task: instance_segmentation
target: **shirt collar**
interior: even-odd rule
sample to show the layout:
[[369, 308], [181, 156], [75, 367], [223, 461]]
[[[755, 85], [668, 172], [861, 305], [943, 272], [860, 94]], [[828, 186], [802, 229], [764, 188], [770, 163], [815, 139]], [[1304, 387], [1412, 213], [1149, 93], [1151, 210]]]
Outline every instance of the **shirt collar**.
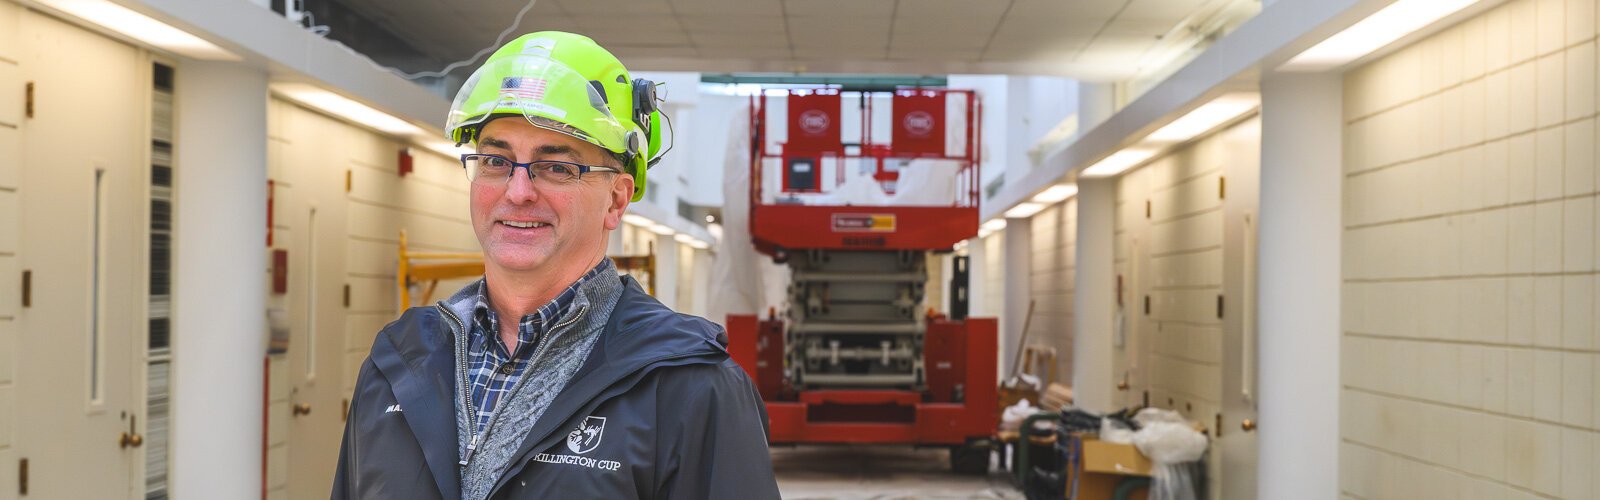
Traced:
[[[615, 274], [614, 265], [610, 258], [602, 258], [598, 264], [571, 284], [553, 300], [540, 307], [534, 312], [520, 318], [518, 334], [522, 341], [529, 342], [549, 325], [566, 313], [573, 303], [582, 285], [589, 280], [606, 273]], [[474, 321], [477, 327], [474, 333], [487, 332], [493, 335], [498, 333], [498, 322], [488, 292], [485, 280], [479, 280], [473, 310]]]

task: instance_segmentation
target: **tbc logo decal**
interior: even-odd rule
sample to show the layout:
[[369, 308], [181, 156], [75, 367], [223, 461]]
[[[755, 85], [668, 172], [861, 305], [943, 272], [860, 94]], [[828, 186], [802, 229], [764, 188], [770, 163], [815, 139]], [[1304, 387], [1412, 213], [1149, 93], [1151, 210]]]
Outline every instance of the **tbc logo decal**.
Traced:
[[799, 118], [799, 124], [803, 131], [812, 135], [819, 135], [828, 130], [831, 120], [827, 113], [819, 110], [812, 109], [802, 112]]
[[583, 454], [593, 450], [601, 441], [606, 419], [605, 417], [588, 416], [568, 435], [566, 443], [570, 451], [579, 454]]
[[902, 120], [904, 128], [910, 134], [914, 136], [927, 136], [933, 131], [934, 125], [934, 119], [932, 115], [925, 111], [918, 110], [907, 113]]

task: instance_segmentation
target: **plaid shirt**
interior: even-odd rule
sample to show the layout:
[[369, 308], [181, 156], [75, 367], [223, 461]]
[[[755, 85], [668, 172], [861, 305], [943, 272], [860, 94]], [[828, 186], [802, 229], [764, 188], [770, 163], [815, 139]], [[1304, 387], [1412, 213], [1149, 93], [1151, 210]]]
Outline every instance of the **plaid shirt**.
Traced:
[[509, 353], [504, 343], [500, 341], [498, 322], [490, 301], [486, 285], [480, 280], [475, 306], [473, 326], [468, 333], [468, 375], [471, 391], [471, 399], [476, 410], [476, 427], [472, 435], [481, 435], [493, 419], [498, 402], [515, 388], [534, 354], [550, 329], [569, 309], [581, 284], [590, 279], [608, 272], [615, 275], [614, 266], [609, 258], [603, 258], [599, 264], [572, 284], [553, 300], [534, 312], [521, 318], [516, 345]]

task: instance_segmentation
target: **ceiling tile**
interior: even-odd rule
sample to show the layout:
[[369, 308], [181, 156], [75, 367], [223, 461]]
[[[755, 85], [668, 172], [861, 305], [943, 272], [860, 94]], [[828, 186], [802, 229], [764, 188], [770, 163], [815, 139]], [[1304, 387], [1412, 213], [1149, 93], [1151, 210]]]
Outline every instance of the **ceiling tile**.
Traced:
[[990, 22], [998, 21], [1008, 6], [1011, 0], [901, 0], [895, 10], [895, 18], [923, 18], [944, 19], [954, 22], [958, 21], [967, 22], [975, 21]]
[[1072, 1], [1054, 0], [1015, 0], [1007, 13], [1007, 16], [1021, 16], [1046, 19], [1109, 19], [1119, 11], [1127, 0], [1076, 0]]
[[958, 50], [954, 51], [946, 50], [920, 51], [916, 50], [891, 50], [889, 54], [889, 60], [933, 61], [946, 62], [954, 61], [965, 62], [975, 62], [979, 60], [980, 55], [979, 51], [971, 50]]
[[697, 57], [698, 53], [692, 47], [678, 46], [659, 47], [653, 46], [641, 46], [613, 45], [608, 47], [619, 59], [638, 58], [671, 57], [681, 57], [688, 58]]
[[769, 32], [782, 37], [786, 28], [783, 16], [722, 15], [679, 15], [679, 22], [684, 28], [692, 33], [701, 32], [736, 33], [754, 33]]
[[819, 17], [890, 18], [895, 9], [896, 0], [784, 0], [784, 11], [791, 16]]
[[1174, 23], [1192, 14], [1205, 4], [1208, 0], [1129, 0], [1127, 7], [1123, 9], [1119, 17], [1134, 19], [1169, 19]]
[[931, 34], [944, 33], [955, 33], [965, 35], [981, 35], [986, 37], [994, 32], [998, 23], [998, 19], [990, 20], [973, 19], [956, 21], [946, 20], [937, 20], [925, 18], [909, 18], [899, 17], [894, 20], [893, 29], [896, 35], [923, 33]]
[[715, 47], [738, 48], [781, 48], [787, 50], [789, 46], [788, 38], [781, 34], [773, 35], [758, 34], [716, 33], [689, 32], [689, 36], [696, 47], [703, 49]]
[[607, 30], [603, 31], [593, 31], [586, 34], [608, 49], [614, 46], [634, 46], [667, 47], [672, 46], [692, 48], [689, 37], [681, 31], [662, 31]]
[[679, 15], [756, 15], [781, 16], [783, 11], [780, 0], [669, 0], [675, 12]]
[[1067, 36], [1092, 36], [1102, 28], [1110, 19], [1065, 18], [1057, 18], [1009, 15], [999, 23], [998, 34], [1017, 33], [1033, 36], [1048, 36], [1052, 37]]
[[698, 49], [700, 57], [718, 59], [786, 59], [792, 56], [787, 47], [772, 48], [768, 47], [749, 47], [717, 46], [711, 47], [703, 46]]
[[1176, 26], [1175, 22], [1164, 20], [1133, 20], [1120, 18], [1106, 25], [1106, 33], [1129, 35], [1162, 36], [1173, 30]]
[[[562, 10], [569, 14], [577, 15], [671, 15], [673, 11], [671, 5], [665, 0], [554, 0], [559, 2]], [[542, 2], [553, 0], [538, 0]]]
[[895, 37], [890, 40], [891, 49], [932, 50], [967, 49], [981, 51], [988, 41], [988, 35], [973, 35], [925, 33], [907, 34], [896, 33]]

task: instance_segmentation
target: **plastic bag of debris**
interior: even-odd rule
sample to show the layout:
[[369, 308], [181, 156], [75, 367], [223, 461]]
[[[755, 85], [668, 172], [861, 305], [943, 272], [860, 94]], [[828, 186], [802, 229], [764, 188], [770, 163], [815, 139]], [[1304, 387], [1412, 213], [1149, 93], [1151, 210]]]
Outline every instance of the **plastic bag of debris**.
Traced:
[[1152, 414], [1150, 419], [1141, 419], [1141, 428], [1133, 437], [1133, 444], [1154, 463], [1150, 500], [1198, 500], [1191, 464], [1201, 459], [1208, 445], [1208, 438], [1179, 417], [1179, 422], [1166, 421], [1167, 415]]
[[1038, 409], [1032, 406], [1030, 401], [1024, 398], [1014, 405], [1007, 407], [1003, 412], [1000, 426], [1002, 430], [1018, 430], [1024, 419], [1038, 411]]

